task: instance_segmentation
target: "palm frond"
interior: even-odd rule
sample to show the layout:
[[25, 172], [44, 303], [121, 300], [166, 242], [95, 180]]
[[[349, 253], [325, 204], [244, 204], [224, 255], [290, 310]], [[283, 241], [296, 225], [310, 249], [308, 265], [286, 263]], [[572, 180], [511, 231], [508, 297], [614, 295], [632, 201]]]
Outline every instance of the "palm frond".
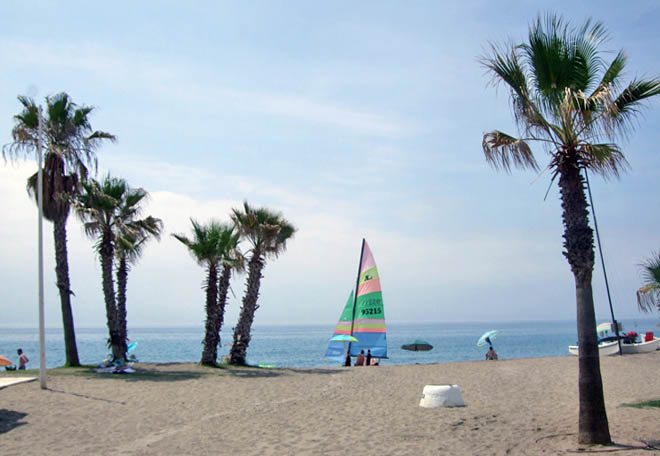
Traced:
[[539, 171], [538, 165], [531, 150], [525, 141], [519, 139], [506, 134], [500, 131], [494, 131], [485, 134], [482, 141], [482, 147], [487, 161], [496, 169], [502, 169], [507, 172], [510, 172], [511, 166]]
[[621, 50], [610, 64], [603, 76], [600, 83], [593, 91], [592, 96], [602, 89], [611, 86], [618, 90], [619, 86], [619, 79], [625, 67], [626, 61], [626, 57], [623, 51]]
[[639, 265], [645, 285], [638, 290], [636, 294], [639, 309], [644, 312], [648, 312], [654, 309], [660, 311], [660, 252], [656, 252]]
[[605, 120], [612, 123], [611, 131], [618, 131], [624, 135], [634, 128], [632, 121], [634, 117], [640, 113], [644, 101], [649, 98], [660, 94], [660, 79], [639, 80], [635, 79], [622, 91], [606, 113]]
[[580, 148], [580, 160], [585, 167], [601, 175], [606, 178], [611, 177], [619, 178], [621, 171], [629, 169], [629, 164], [619, 147], [615, 144], [611, 143], [607, 144], [593, 144], [585, 143]]

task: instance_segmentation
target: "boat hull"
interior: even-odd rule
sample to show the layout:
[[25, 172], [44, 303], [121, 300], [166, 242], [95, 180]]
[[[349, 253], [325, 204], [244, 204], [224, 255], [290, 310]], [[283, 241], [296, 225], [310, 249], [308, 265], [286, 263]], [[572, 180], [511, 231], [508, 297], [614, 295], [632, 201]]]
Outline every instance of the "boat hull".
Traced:
[[660, 344], [660, 338], [653, 338], [655, 339], [647, 342], [631, 344], [622, 344], [622, 354], [633, 354], [646, 353], [651, 352], [657, 350]]
[[[613, 343], [599, 344], [599, 356], [607, 356], [614, 355], [619, 353], [619, 348], [617, 342], [611, 342]], [[569, 346], [569, 353], [576, 356], [579, 354], [578, 346]]]

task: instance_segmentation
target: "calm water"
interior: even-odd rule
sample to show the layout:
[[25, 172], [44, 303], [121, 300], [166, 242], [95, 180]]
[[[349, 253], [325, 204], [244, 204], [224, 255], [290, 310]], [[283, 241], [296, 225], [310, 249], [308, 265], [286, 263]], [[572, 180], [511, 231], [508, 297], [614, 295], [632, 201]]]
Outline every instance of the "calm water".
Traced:
[[[501, 358], [567, 356], [567, 346], [577, 342], [575, 321], [545, 321], [541, 322], [399, 324], [388, 324], [387, 331], [389, 360], [384, 360], [382, 364], [437, 363], [483, 359], [486, 349], [475, 345], [478, 338], [487, 330], [496, 329], [503, 331], [493, 344]], [[337, 366], [337, 362], [323, 357], [335, 326], [267, 326], [255, 327], [248, 351], [248, 364], [266, 363], [281, 367], [308, 367]], [[146, 362], [198, 362], [201, 356], [203, 331], [201, 327], [182, 328], [136, 328], [128, 330], [130, 339], [139, 343], [135, 352], [139, 359]], [[30, 359], [29, 368], [38, 368], [39, 340], [37, 329], [0, 328], [0, 353], [17, 363], [16, 349], [20, 346]], [[106, 347], [107, 332], [105, 328], [82, 328], [76, 332], [80, 361], [85, 364], [98, 363], [109, 353]], [[46, 329], [46, 363], [49, 368], [61, 366], [64, 362], [62, 329]], [[625, 331], [636, 330], [639, 334], [648, 331], [660, 332], [657, 319], [623, 320]], [[423, 339], [435, 346], [431, 352], [408, 352], [399, 348], [411, 339]], [[223, 343], [231, 342], [231, 334], [222, 332]], [[228, 354], [229, 346], [222, 346], [220, 355]]]

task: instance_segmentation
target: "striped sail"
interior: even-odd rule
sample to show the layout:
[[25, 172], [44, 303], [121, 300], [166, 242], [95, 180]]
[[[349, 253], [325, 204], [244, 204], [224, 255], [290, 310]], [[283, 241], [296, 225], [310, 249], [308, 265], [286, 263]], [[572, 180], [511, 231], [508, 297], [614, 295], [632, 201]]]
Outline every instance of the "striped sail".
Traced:
[[[373, 255], [365, 239], [361, 256], [361, 261], [357, 283], [357, 298], [352, 291], [333, 334], [350, 334], [359, 341], [348, 344], [351, 356], [357, 356], [363, 349], [366, 355], [367, 350], [371, 350], [372, 357], [379, 358], [387, 358], [386, 327], [380, 279]], [[334, 359], [343, 360], [345, 355], [344, 343], [339, 342], [330, 342], [326, 356]]]

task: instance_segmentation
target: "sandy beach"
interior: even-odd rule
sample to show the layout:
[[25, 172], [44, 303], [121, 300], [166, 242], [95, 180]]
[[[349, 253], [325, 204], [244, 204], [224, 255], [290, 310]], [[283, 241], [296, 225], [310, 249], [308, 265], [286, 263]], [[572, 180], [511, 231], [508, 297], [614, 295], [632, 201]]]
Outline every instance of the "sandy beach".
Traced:
[[[555, 454], [578, 452], [605, 452], [609, 454], [649, 454], [642, 441], [660, 440], [660, 409], [621, 407], [626, 403], [660, 398], [660, 351], [649, 354], [608, 357], [601, 360], [607, 408], [612, 438], [620, 446], [587, 448], [577, 444], [577, 358], [569, 357], [467, 362], [445, 364], [314, 369], [211, 369], [192, 364], [140, 364], [136, 374], [95, 374], [91, 369], [50, 372], [47, 390], [40, 390], [38, 382], [19, 384], [0, 390], [0, 445], [2, 455], [204, 455], [208, 454], [283, 455], [324, 455]], [[458, 384], [467, 406], [460, 408], [423, 408], [418, 405], [422, 391], [427, 384]]]

